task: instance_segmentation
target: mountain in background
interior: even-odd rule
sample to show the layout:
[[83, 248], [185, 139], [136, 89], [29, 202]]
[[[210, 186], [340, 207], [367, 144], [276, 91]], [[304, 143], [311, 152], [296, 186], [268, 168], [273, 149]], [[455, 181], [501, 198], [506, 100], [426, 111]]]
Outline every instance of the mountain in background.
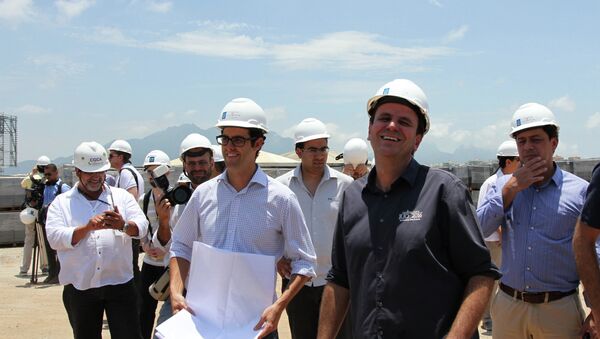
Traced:
[[[220, 130], [213, 128], [204, 130], [193, 124], [185, 124], [178, 126], [173, 126], [141, 138], [127, 140], [133, 148], [132, 164], [140, 167], [146, 154], [152, 150], [159, 149], [165, 151], [173, 160], [179, 156], [179, 146], [184, 137], [191, 133], [198, 133], [207, 137], [212, 143], [216, 144], [215, 138]], [[414, 157], [422, 164], [436, 164], [446, 162], [454, 162], [463, 163], [472, 160], [489, 160], [494, 158], [495, 150], [492, 150], [462, 146], [453, 153], [441, 152], [434, 144], [424, 141]], [[279, 154], [290, 152], [293, 148], [294, 139], [280, 136], [275, 132], [268, 132], [267, 140], [263, 149], [268, 152]], [[26, 160], [18, 163], [17, 167], [5, 167], [3, 174], [10, 175], [28, 173], [35, 164], [35, 160]], [[59, 165], [72, 162], [72, 155], [54, 158], [53, 162]], [[102, 145], [108, 148], [112, 141]]]

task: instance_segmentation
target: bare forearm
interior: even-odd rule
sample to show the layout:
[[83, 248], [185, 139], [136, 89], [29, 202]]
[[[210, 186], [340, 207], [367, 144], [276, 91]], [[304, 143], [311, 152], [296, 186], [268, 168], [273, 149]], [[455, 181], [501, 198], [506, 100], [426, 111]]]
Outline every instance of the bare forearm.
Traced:
[[168, 243], [171, 238], [171, 231], [169, 223], [169, 222], [168, 218], [167, 220], [159, 220], [159, 226], [158, 230], [157, 237], [161, 245], [164, 246]]
[[455, 319], [449, 332], [447, 338], [467, 338], [472, 336], [481, 318], [492, 292], [494, 282], [493, 278], [482, 276], [472, 276], [469, 280], [465, 289], [463, 301]]
[[349, 303], [349, 293], [348, 289], [332, 283], [327, 283], [324, 289], [320, 309], [320, 314], [317, 339], [326, 339], [335, 338], [344, 319], [345, 318]]
[[589, 226], [579, 220], [577, 223], [573, 239], [573, 245], [577, 268], [581, 280], [585, 289], [586, 299], [592, 305], [588, 305], [596, 315], [600, 316], [600, 271], [596, 252], [595, 243], [600, 231]]
[[291, 276], [290, 281], [286, 289], [278, 299], [276, 303], [285, 308], [294, 297], [311, 278], [307, 276], [295, 274]]
[[182, 258], [176, 257], [172, 257], [169, 262], [170, 280], [170, 294], [182, 294], [184, 289], [184, 284], [189, 272], [190, 262]]

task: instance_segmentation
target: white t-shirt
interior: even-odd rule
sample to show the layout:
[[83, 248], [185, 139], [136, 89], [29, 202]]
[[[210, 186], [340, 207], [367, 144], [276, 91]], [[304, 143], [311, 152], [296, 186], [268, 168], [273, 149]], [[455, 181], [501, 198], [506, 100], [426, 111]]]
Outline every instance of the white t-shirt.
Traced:
[[144, 183], [143, 178], [137, 169], [130, 163], [126, 163], [121, 169], [118, 176], [116, 180], [116, 187], [122, 188], [126, 190], [131, 188], [136, 187], [136, 181], [132, 173], [132, 170], [137, 177], [137, 187], [138, 195], [136, 199], [144, 192]]

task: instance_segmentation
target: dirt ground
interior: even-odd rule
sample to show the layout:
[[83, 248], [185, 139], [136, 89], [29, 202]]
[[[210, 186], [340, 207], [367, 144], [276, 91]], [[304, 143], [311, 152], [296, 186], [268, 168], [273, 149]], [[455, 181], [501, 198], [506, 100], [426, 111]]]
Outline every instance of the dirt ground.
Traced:
[[[46, 339], [63, 339], [72, 337], [72, 332], [62, 302], [62, 285], [48, 285], [40, 283], [46, 277], [39, 275], [38, 284], [30, 284], [30, 276], [20, 277], [18, 273], [22, 255], [22, 247], [11, 247], [9, 248], [0, 248], [0, 287], [4, 300], [0, 304], [0, 327], [2, 331], [0, 337], [8, 339], [21, 339], [25, 338]], [[288, 325], [287, 316], [284, 312], [279, 324], [279, 336], [283, 339], [291, 338]], [[103, 332], [103, 338], [110, 338], [110, 334], [105, 324]], [[488, 333], [480, 332], [481, 338], [491, 338]], [[280, 283], [278, 279], [277, 290], [280, 291]]]
[[[62, 293], [63, 287], [59, 285], [49, 285], [41, 283], [46, 276], [39, 275], [38, 284], [30, 284], [30, 276], [22, 277], [18, 276], [22, 255], [22, 247], [12, 247], [10, 248], [0, 248], [0, 287], [4, 301], [0, 302], [0, 327], [2, 331], [1, 338], [10, 339], [21, 339], [25, 338], [40, 339], [59, 339], [72, 338], [72, 333], [65, 310], [62, 303]], [[287, 315], [283, 314], [278, 328], [280, 338], [287, 339], [291, 338], [289, 331]], [[106, 324], [102, 334], [104, 338], [111, 338]], [[157, 309], [160, 309], [162, 301]], [[278, 281], [278, 291], [280, 290]]]

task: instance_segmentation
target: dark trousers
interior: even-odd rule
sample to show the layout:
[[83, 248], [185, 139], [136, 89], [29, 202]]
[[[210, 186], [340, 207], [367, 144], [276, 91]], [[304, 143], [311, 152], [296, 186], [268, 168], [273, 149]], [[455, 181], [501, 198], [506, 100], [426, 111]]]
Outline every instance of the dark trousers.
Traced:
[[166, 268], [162, 266], [156, 266], [145, 263], [143, 263], [140, 275], [139, 304], [141, 334], [144, 339], [148, 339], [152, 338], [152, 331], [154, 326], [156, 309], [158, 302], [149, 294], [148, 287], [162, 275]]
[[140, 270], [139, 266], [140, 244], [140, 240], [138, 239], [131, 239], [132, 245], [132, 258], [133, 270], [134, 282], [139, 289], [140, 283]]
[[[291, 332], [293, 339], [311, 339], [317, 337], [318, 326], [321, 302], [324, 286], [312, 287], [305, 285], [291, 301], [286, 308]], [[349, 317], [346, 317], [336, 337], [338, 339], [352, 338], [352, 332]], [[289, 280], [284, 278], [282, 281], [282, 293], [287, 287]]]
[[103, 315], [105, 311], [112, 339], [141, 339], [135, 287], [132, 280], [124, 284], [104, 286], [81, 291], [77, 289], [70, 284], [63, 287], [63, 301], [75, 339], [101, 339]]
[[60, 270], [60, 264], [57, 256], [57, 252], [50, 246], [47, 236], [46, 230], [46, 226], [42, 224], [43, 235], [48, 263], [48, 277], [58, 277]]

